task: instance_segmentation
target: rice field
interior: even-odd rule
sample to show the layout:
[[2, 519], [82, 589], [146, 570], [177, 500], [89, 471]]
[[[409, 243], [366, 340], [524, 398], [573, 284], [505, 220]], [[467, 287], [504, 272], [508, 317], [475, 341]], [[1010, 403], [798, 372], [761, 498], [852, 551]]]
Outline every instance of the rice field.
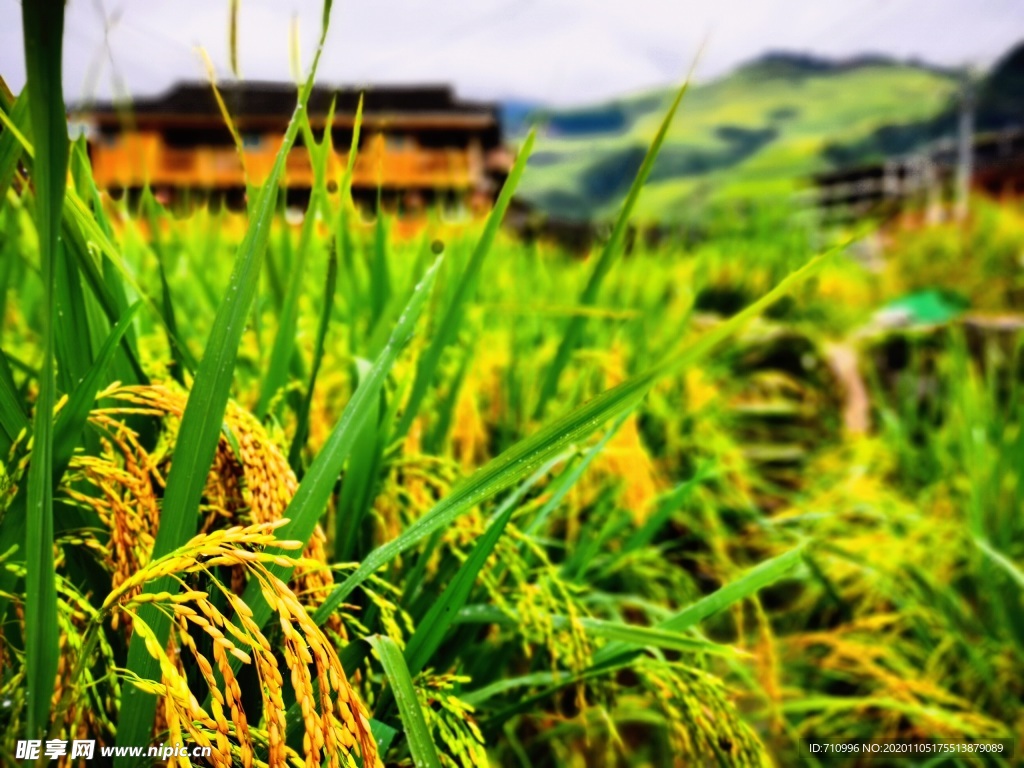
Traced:
[[[153, 198], [112, 200], [93, 185], [84, 143], [68, 141], [60, 87], [60, 3], [23, 3], [30, 90], [0, 103], [0, 763], [23, 764], [26, 740], [97, 743], [94, 761], [63, 754], [57, 764], [160, 765], [158, 757], [100, 757], [99, 748], [163, 745], [210, 747], [207, 758], [171, 756], [167, 764], [231, 766], [634, 766], [795, 764], [806, 741], [970, 741], [1024, 737], [1023, 456], [1020, 327], [1006, 314], [1021, 305], [1024, 210], [978, 199], [967, 222], [838, 231], [780, 204], [721, 216], [696, 240], [682, 231], [652, 244], [629, 235], [632, 214], [684, 88], [652, 138], [649, 154], [605, 239], [585, 259], [512, 236], [500, 227], [532, 149], [528, 137], [495, 207], [484, 219], [437, 209], [415, 228], [390, 213], [361, 211], [350, 201], [350, 170], [330, 179], [326, 144], [305, 122], [310, 74], [272, 176], [249, 193], [246, 213], [202, 208], [182, 217]], [[885, 322], [895, 299], [937, 288], [957, 292], [974, 311]], [[317, 175], [308, 206], [297, 215], [281, 188], [285, 153], [300, 134]], [[948, 756], [892, 764], [972, 765], [972, 758]]]

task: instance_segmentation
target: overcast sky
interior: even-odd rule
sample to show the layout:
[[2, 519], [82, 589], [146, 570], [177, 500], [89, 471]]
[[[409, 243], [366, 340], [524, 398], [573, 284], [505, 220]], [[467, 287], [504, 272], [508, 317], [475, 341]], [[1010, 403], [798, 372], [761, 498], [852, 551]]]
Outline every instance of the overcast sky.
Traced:
[[[477, 98], [518, 98], [558, 104], [585, 103], [682, 79], [703, 40], [707, 42], [696, 77], [706, 80], [768, 50], [790, 50], [840, 56], [869, 52], [921, 58], [938, 64], [986, 66], [1024, 35], [1024, 0], [585, 0], [335, 0], [331, 31], [321, 67], [320, 82], [342, 84], [447, 82], [455, 85], [460, 95]], [[135, 96], [161, 91], [176, 80], [206, 77], [195, 46], [205, 46], [222, 77], [228, 77], [228, 0], [68, 0], [65, 36], [65, 89], [68, 102], [95, 95], [110, 97], [120, 81]], [[290, 79], [290, 19], [298, 17], [304, 64], [310, 61], [320, 19], [320, 0], [240, 0], [240, 66], [246, 79]], [[24, 84], [24, 65], [20, 34], [20, 0], [0, 0], [0, 73], [15, 90]]]

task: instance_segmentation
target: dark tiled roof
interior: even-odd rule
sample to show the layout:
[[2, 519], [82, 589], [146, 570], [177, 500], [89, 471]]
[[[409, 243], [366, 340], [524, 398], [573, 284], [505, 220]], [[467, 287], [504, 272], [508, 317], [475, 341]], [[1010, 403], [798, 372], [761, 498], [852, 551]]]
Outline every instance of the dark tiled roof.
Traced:
[[[309, 110], [312, 115], [326, 115], [332, 99], [336, 97], [336, 110], [340, 113], [353, 113], [356, 109], [360, 93], [364, 93], [364, 110], [365, 114], [382, 113], [415, 113], [496, 114], [496, 107], [490, 104], [457, 101], [448, 85], [425, 85], [421, 86], [384, 86], [361, 88], [316, 86], [310, 97]], [[252, 81], [241, 83], [223, 83], [218, 86], [229, 111], [234, 118], [287, 118], [296, 105], [296, 87], [290, 83]], [[162, 95], [135, 100], [130, 107], [136, 115], [165, 114], [220, 116], [210, 84], [205, 83], [179, 83]], [[117, 108], [111, 104], [97, 104], [89, 111], [95, 114], [114, 113]]]

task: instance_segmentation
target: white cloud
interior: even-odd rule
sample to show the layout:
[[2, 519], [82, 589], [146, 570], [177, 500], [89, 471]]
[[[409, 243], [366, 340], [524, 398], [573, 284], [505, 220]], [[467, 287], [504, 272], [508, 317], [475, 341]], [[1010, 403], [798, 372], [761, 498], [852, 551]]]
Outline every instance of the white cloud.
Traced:
[[[703, 40], [708, 40], [698, 76], [709, 78], [767, 50], [789, 49], [841, 56], [869, 52], [918, 57], [938, 63], [986, 65], [1024, 35], [1024, 4], [1016, 0], [695, 0], [382, 0], [373, 2], [335, 1], [331, 32], [321, 71], [321, 81], [341, 83], [452, 81], [462, 94], [475, 97], [522, 97], [561, 103], [586, 102], [681, 79]], [[153, 93], [180, 79], [203, 77], [203, 69], [193, 47], [202, 44], [227, 76], [228, 0], [69, 0], [65, 41], [65, 81], [69, 101], [81, 98], [93, 89], [87, 81], [94, 63], [103, 60], [104, 18], [114, 19], [109, 37], [116, 70], [133, 94]], [[299, 17], [304, 59], [308, 64], [319, 29], [320, 0], [241, 0], [240, 55], [243, 75], [248, 78], [289, 79], [290, 19]], [[24, 82], [18, 0], [0, 0], [0, 74], [16, 89]], [[113, 89], [111, 67], [104, 63], [97, 84], [99, 95], [109, 96]]]

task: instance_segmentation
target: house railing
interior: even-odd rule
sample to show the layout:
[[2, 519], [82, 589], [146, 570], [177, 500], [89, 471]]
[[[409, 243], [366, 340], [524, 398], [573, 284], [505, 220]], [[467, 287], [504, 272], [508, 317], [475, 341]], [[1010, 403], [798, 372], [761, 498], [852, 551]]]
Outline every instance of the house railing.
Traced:
[[[207, 189], [244, 187], [247, 172], [249, 183], [260, 184], [270, 174], [280, 143], [280, 138], [266, 138], [256, 147], [244, 147], [245, 171], [235, 147], [213, 147], [177, 148], [166, 145], [158, 133], [121, 134], [110, 142], [97, 142], [90, 148], [95, 181], [101, 187], [133, 188], [144, 185]], [[426, 149], [413, 146], [389, 147], [380, 135], [369, 139], [358, 153], [353, 171], [353, 185], [357, 187], [375, 187], [469, 189], [480, 183], [480, 163], [471, 149]], [[308, 153], [300, 146], [288, 154], [285, 171], [285, 184], [291, 187], [308, 187], [312, 185], [313, 175]], [[340, 152], [329, 157], [329, 180], [339, 180], [347, 164], [347, 152]]]

